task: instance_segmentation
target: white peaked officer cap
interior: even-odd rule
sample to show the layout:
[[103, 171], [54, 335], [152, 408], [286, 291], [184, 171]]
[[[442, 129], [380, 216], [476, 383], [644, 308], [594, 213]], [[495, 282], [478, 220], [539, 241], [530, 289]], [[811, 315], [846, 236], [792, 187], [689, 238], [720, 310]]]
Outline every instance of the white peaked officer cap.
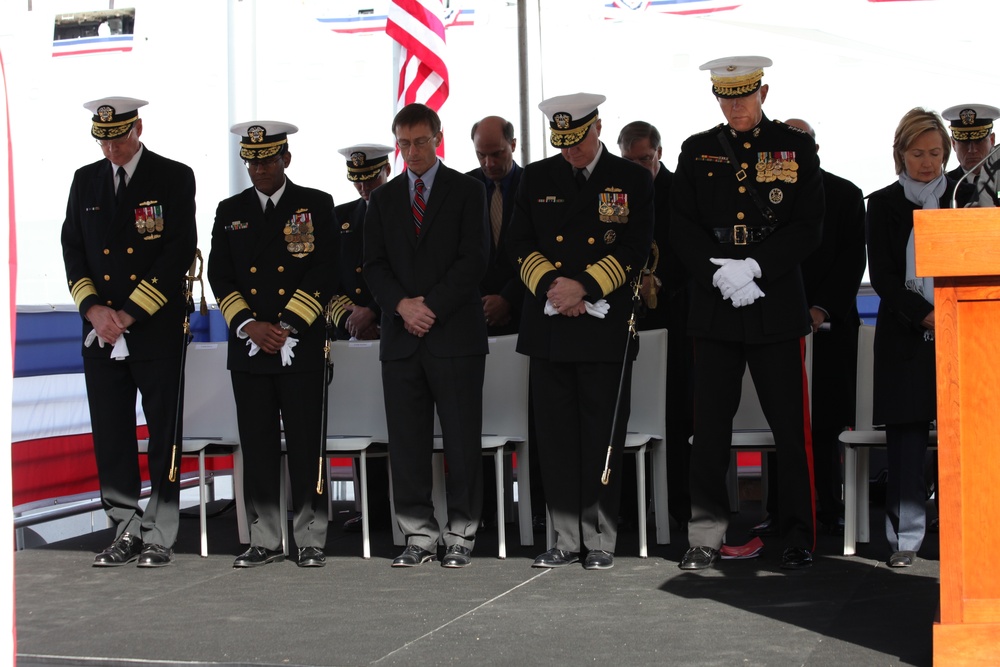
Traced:
[[231, 126], [230, 131], [240, 137], [240, 157], [245, 160], [265, 159], [287, 150], [287, 136], [298, 131], [297, 126], [288, 123], [277, 121], [260, 120], [241, 123]]
[[384, 166], [389, 163], [388, 155], [394, 151], [394, 147], [381, 144], [360, 144], [339, 149], [338, 152], [347, 159], [347, 179], [353, 182], [370, 180], [377, 177]]
[[701, 65], [699, 70], [710, 70], [714, 95], [721, 98], [737, 98], [746, 96], [755, 92], [760, 88], [763, 75], [763, 69], [772, 65], [771, 59], [760, 56], [731, 56], [710, 61]]
[[550, 143], [554, 148], [568, 148], [580, 143], [585, 138], [590, 127], [598, 119], [598, 107], [607, 99], [603, 94], [581, 93], [553, 97], [543, 101], [537, 106], [548, 118], [550, 125]]

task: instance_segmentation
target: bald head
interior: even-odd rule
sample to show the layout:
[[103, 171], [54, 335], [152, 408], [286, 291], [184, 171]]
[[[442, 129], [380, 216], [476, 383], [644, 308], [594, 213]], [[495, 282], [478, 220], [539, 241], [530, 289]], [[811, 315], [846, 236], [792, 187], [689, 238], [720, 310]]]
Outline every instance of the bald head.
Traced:
[[473, 125], [471, 135], [478, 160], [485, 175], [488, 179], [495, 181], [501, 181], [511, 170], [513, 166], [513, 151], [516, 146], [516, 141], [513, 124], [498, 116], [488, 116]]
[[[815, 132], [811, 125], [805, 120], [796, 118], [792, 118], [785, 121], [786, 124], [790, 126], [795, 127], [805, 132], [815, 140]], [[817, 152], [820, 146], [816, 144]]]

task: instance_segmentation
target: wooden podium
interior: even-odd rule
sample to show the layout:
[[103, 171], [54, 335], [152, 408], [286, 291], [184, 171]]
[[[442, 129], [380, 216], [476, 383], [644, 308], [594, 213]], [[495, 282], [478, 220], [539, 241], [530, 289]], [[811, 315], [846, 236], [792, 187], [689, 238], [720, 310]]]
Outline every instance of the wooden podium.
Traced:
[[939, 461], [940, 555], [940, 616], [933, 630], [934, 665], [995, 665], [1000, 658], [1000, 437], [1000, 289], [1000, 208], [919, 210], [914, 213], [916, 275], [934, 278]]

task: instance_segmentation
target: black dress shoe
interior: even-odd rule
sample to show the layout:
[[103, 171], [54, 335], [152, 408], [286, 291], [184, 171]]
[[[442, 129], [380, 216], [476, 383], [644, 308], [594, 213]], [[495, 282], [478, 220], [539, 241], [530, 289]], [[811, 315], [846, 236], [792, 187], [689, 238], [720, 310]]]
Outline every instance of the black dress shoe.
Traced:
[[363, 516], [359, 514], [343, 522], [342, 529], [346, 532], [358, 533], [362, 531], [363, 525]]
[[752, 536], [767, 536], [776, 534], [777, 530], [776, 523], [771, 515], [768, 515], [764, 520], [752, 527], [749, 531]]
[[710, 568], [715, 563], [719, 556], [718, 550], [705, 546], [696, 546], [688, 549], [679, 564], [679, 568], [683, 570], [698, 570]]
[[96, 556], [93, 567], [115, 567], [124, 565], [137, 559], [142, 551], [143, 546], [142, 539], [125, 531], [106, 549]]
[[538, 556], [533, 562], [532, 567], [539, 568], [554, 568], [566, 566], [579, 561], [579, 554], [576, 552], [565, 551], [557, 548], [553, 548]]
[[148, 543], [143, 546], [137, 565], [139, 568], [153, 568], [166, 566], [172, 562], [172, 550], [161, 545]]
[[300, 567], [321, 567], [325, 566], [326, 560], [323, 550], [317, 547], [303, 547], [298, 550], [298, 556], [297, 565]]
[[789, 547], [783, 551], [781, 559], [781, 568], [786, 569], [802, 569], [810, 567], [814, 561], [811, 553], [808, 549], [797, 547]]
[[888, 561], [888, 566], [895, 568], [904, 568], [912, 566], [916, 559], [916, 553], [913, 551], [897, 551], [892, 554]]
[[584, 569], [589, 570], [596, 570], [611, 569], [614, 565], [614, 555], [608, 551], [600, 550], [594, 550], [589, 552], [584, 561]]
[[273, 562], [280, 562], [284, 560], [284, 553], [280, 550], [270, 550], [257, 546], [251, 546], [248, 550], [238, 556], [233, 563], [233, 568], [245, 568], [254, 567], [267, 564]]
[[442, 566], [448, 568], [461, 568], [470, 565], [472, 561], [471, 556], [471, 549], [460, 545], [452, 545], [448, 547], [446, 554], [442, 560]]
[[392, 567], [414, 567], [430, 561], [436, 560], [436, 555], [432, 552], [424, 549], [415, 545], [408, 545], [402, 553], [392, 561]]

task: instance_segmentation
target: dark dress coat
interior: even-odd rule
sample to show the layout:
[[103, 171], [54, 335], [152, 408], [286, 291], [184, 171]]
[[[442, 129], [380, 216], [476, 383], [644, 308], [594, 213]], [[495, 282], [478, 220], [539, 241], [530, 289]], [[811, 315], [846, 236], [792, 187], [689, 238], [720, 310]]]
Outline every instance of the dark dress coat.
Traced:
[[[510, 223], [514, 208], [515, 195], [524, 169], [514, 162], [503, 196], [503, 209], [501, 230], [497, 244], [492, 241], [492, 233], [489, 234], [490, 244], [490, 254], [486, 274], [480, 284], [480, 295], [498, 295], [507, 300], [511, 307], [510, 322], [503, 326], [488, 325], [488, 331], [490, 336], [513, 334], [518, 333], [524, 290], [524, 286], [518, 275], [517, 267], [512, 260], [507, 248]], [[487, 178], [481, 169], [477, 168], [465, 174], [479, 180], [486, 188], [487, 211], [493, 194], [494, 184]]]
[[374, 311], [377, 322], [381, 316], [381, 311], [371, 292], [363, 275], [364, 221], [367, 210], [367, 202], [361, 197], [349, 203], [340, 205], [335, 208], [335, 220], [339, 234], [339, 255], [337, 263], [339, 282], [339, 293], [335, 298], [332, 312], [333, 322], [336, 327], [336, 338], [344, 340], [350, 339], [350, 335], [346, 329], [346, 321], [351, 313], [344, 306], [356, 305], [369, 308]]
[[[913, 224], [913, 213], [919, 207], [906, 199], [902, 186], [896, 182], [869, 195], [866, 222], [870, 282], [880, 298], [874, 345], [874, 376], [873, 419], [876, 424], [898, 424], [930, 421], [936, 418], [936, 394], [935, 349], [933, 338], [928, 339], [921, 322], [935, 307], [921, 296], [905, 287], [906, 249]], [[949, 185], [941, 204], [945, 208], [953, 181]]]

